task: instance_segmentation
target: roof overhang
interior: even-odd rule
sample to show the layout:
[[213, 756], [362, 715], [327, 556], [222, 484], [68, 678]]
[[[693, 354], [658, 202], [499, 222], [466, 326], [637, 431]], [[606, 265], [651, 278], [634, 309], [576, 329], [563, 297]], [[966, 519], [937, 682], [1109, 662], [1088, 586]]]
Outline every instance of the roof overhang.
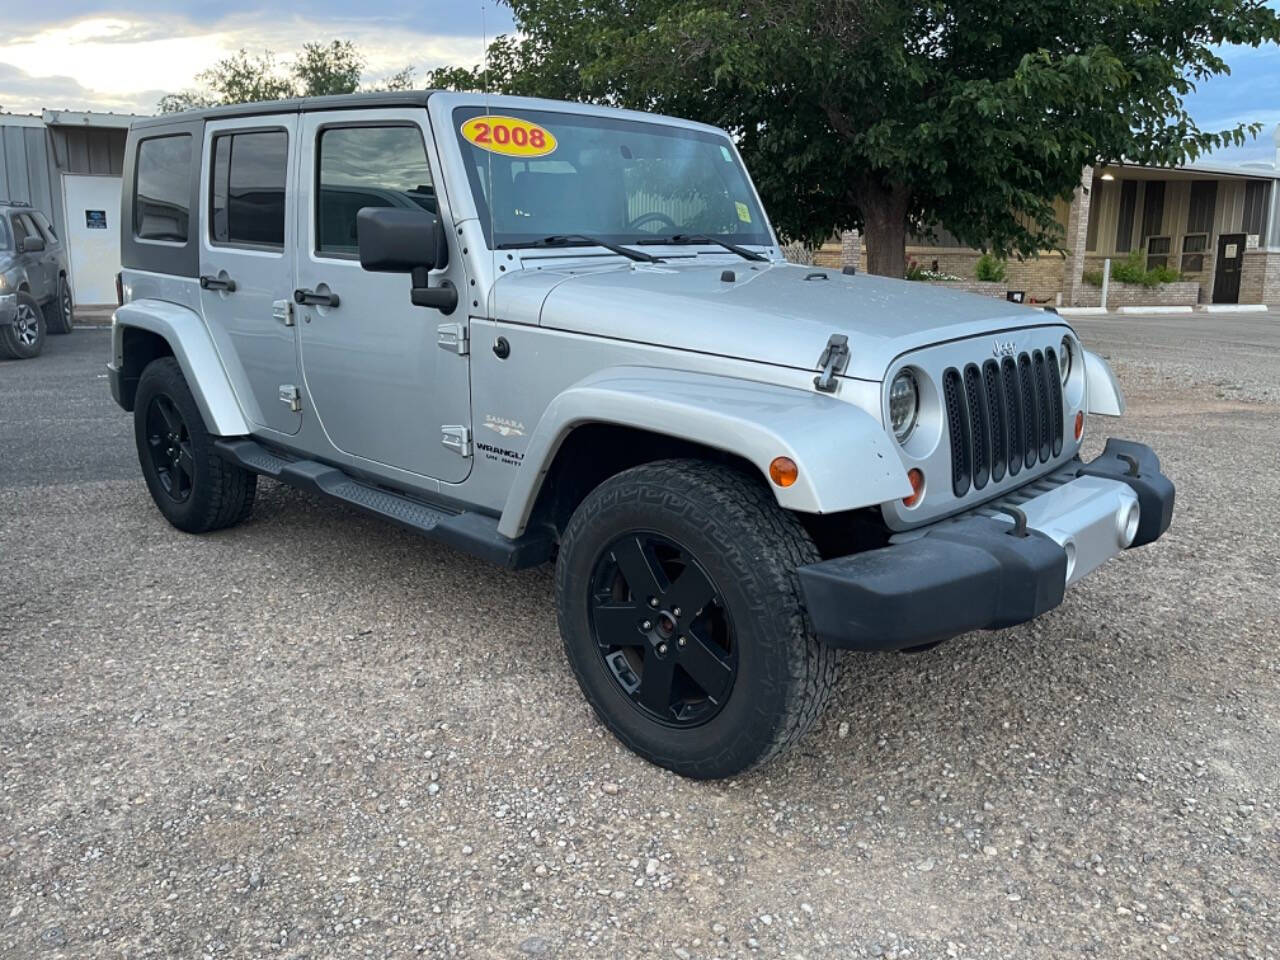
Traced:
[[122, 114], [86, 111], [52, 110], [47, 109], [42, 112], [41, 121], [46, 126], [70, 126], [86, 128], [107, 128], [128, 129], [133, 122], [143, 119], [143, 115]]
[[1189, 181], [1211, 179], [1258, 180], [1280, 180], [1280, 171], [1265, 167], [1252, 168], [1248, 167], [1204, 164], [1197, 164], [1179, 167], [1165, 167], [1116, 163], [1099, 165], [1094, 168], [1093, 178], [1096, 183], [1109, 173], [1114, 180], [1185, 180]]

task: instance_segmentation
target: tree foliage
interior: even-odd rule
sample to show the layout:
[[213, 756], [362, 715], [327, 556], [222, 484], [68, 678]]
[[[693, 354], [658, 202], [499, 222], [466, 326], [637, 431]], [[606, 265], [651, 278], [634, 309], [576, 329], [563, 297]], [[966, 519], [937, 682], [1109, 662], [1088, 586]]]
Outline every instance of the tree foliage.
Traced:
[[594, 101], [691, 117], [726, 128], [734, 135], [782, 233], [810, 244], [844, 228], [864, 229], [873, 272], [902, 276], [906, 234], [940, 224], [962, 241], [1009, 257], [1062, 246], [1062, 229], [1054, 214], [1054, 199], [1070, 196], [1085, 165], [1116, 161], [1176, 165], [1222, 145], [1242, 143], [1259, 125], [1243, 123], [1224, 130], [1202, 130], [1187, 111], [1184, 100], [1200, 81], [1230, 71], [1219, 50], [1223, 44], [1257, 45], [1280, 41], [1280, 16], [1260, 0], [662, 0], [508, 0], [519, 32], [493, 41], [485, 69], [446, 69], [429, 76], [432, 85]]
[[[279, 63], [270, 51], [254, 55], [242, 49], [197, 75], [198, 88], [164, 95], [157, 104], [157, 112], [164, 113], [224, 104], [277, 100], [298, 96], [319, 96], [351, 93], [361, 89], [366, 58], [351, 41], [334, 39], [328, 42], [306, 42], [296, 56], [286, 65]], [[391, 76], [363, 88], [373, 90], [404, 90], [413, 86], [415, 72], [413, 66], [407, 66]]]

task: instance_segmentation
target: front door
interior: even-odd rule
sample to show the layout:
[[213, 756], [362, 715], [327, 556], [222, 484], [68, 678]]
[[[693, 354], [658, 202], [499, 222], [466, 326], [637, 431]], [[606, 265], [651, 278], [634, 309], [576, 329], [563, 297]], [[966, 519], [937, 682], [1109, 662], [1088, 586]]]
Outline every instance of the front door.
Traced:
[[1244, 247], [1246, 238], [1244, 234], [1224, 234], [1219, 237], [1217, 252], [1212, 301], [1216, 303], [1238, 303]]
[[[309, 304], [298, 307], [302, 362], [310, 400], [329, 440], [341, 451], [358, 458], [446, 482], [461, 482], [470, 472], [469, 444], [444, 442], [443, 431], [452, 427], [450, 439], [470, 427], [469, 357], [440, 345], [440, 325], [467, 322], [463, 308], [447, 318], [437, 310], [411, 305], [409, 275], [365, 272], [358, 260], [356, 212], [365, 206], [439, 210], [426, 146], [430, 137], [426, 111], [417, 108], [362, 111], [358, 123], [345, 111], [304, 113], [299, 124], [305, 175], [298, 229], [303, 238], [297, 257], [297, 294]], [[466, 290], [460, 256], [454, 250], [447, 269], [432, 272], [432, 287], [445, 279]]]
[[242, 404], [256, 425], [288, 435], [297, 434], [301, 425], [300, 403], [292, 399], [292, 390], [301, 390], [294, 319], [291, 309], [294, 240], [293, 193], [286, 189], [290, 171], [297, 165], [296, 113], [270, 117], [220, 121], [206, 123], [202, 172], [202, 202], [206, 207], [200, 244], [201, 302], [205, 320], [240, 393], [248, 393], [253, 402]]

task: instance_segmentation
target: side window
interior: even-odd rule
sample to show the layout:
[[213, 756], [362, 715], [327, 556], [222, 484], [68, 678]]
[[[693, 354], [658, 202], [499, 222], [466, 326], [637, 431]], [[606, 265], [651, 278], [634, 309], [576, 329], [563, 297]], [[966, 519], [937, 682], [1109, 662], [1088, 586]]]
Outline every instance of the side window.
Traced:
[[15, 249], [19, 248], [22, 242], [30, 233], [21, 215], [15, 214], [12, 218], [13, 227], [15, 239]]
[[46, 238], [46, 242], [51, 245], [59, 243], [58, 238], [47, 218], [40, 211], [33, 211], [32, 218]]
[[134, 206], [134, 233], [140, 239], [185, 243], [189, 236], [192, 139], [189, 133], [142, 140], [138, 146]]
[[276, 247], [283, 247], [285, 230], [285, 192], [287, 172], [288, 142], [286, 131], [276, 130], [219, 135], [214, 138], [210, 206], [210, 235], [213, 242]]
[[437, 213], [435, 193], [421, 133], [416, 126], [365, 127], [330, 128], [320, 131], [318, 147], [319, 156], [316, 212], [316, 252], [340, 255], [357, 254], [356, 213], [363, 207], [417, 207]]

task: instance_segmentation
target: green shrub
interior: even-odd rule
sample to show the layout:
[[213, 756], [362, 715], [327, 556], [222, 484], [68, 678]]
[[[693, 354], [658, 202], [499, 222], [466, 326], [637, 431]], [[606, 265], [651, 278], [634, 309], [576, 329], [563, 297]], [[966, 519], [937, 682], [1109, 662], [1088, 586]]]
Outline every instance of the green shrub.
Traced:
[[[1111, 281], [1143, 286], [1149, 289], [1164, 283], [1178, 282], [1183, 279], [1179, 271], [1167, 266], [1147, 269], [1145, 265], [1145, 257], [1141, 250], [1133, 250], [1125, 260], [1111, 264]], [[1102, 270], [1097, 270], [1084, 271], [1083, 278], [1085, 282], [1098, 287], [1102, 286]]]
[[1003, 282], [1006, 277], [1006, 263], [988, 253], [983, 253], [976, 263], [975, 268], [976, 279], [980, 281], [993, 282]]

